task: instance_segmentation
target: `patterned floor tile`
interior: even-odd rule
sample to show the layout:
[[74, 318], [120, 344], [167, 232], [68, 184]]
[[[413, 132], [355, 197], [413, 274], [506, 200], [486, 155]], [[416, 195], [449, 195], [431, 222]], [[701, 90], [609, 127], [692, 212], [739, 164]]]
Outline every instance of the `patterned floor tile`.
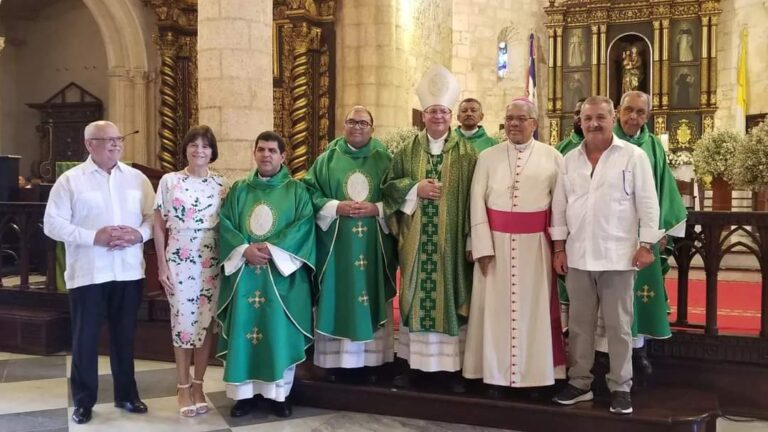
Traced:
[[0, 414], [17, 413], [52, 409], [59, 408], [66, 408], [67, 404], [68, 390], [66, 377], [65, 378], [49, 379], [29, 381], [23, 381], [0, 384]]
[[67, 431], [67, 412], [66, 408], [60, 408], [58, 409], [44, 410], [0, 415], [0, 431], [7, 432], [49, 431]]
[[66, 360], [65, 356], [47, 356], [45, 357], [39, 357], [19, 358], [13, 357], [7, 360], [0, 360], [0, 383], [5, 383], [45, 379], [64, 378], [66, 375]]

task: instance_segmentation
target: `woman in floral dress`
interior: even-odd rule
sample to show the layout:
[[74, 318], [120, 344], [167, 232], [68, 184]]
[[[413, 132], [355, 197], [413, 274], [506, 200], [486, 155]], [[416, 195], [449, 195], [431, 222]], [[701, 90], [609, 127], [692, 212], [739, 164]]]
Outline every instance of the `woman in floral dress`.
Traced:
[[[210, 127], [202, 125], [191, 128], [184, 138], [182, 148], [188, 164], [182, 171], [169, 173], [161, 178], [156, 197], [154, 223], [154, 238], [158, 261], [159, 278], [168, 298], [171, 315], [172, 338], [178, 376], [178, 398], [180, 415], [190, 417], [207, 412], [208, 408], [202, 386], [211, 346], [211, 339], [220, 281], [218, 257], [218, 228], [220, 207], [228, 189], [223, 177], [209, 171], [208, 164], [217, 160], [218, 152], [215, 137]], [[190, 383], [189, 369], [194, 357], [194, 377]]]

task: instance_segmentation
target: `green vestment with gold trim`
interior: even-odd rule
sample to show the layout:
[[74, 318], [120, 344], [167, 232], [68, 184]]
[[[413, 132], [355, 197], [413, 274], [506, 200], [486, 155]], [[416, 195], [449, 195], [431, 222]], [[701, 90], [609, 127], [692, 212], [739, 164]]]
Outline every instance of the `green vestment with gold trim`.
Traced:
[[[403, 324], [412, 332], [435, 332], [455, 336], [459, 335], [459, 327], [467, 322], [471, 292], [472, 264], [465, 260], [466, 239], [470, 231], [469, 218], [469, 191], [478, 153], [467, 139], [450, 132], [440, 155], [430, 155], [427, 134], [423, 130], [395, 154], [390, 169], [382, 182], [385, 213], [390, 230], [397, 239], [401, 275], [400, 292], [400, 311]], [[442, 184], [441, 198], [436, 201], [420, 199], [416, 209], [410, 216], [400, 210], [410, 190], [421, 180], [427, 178], [437, 178]]]
[[217, 317], [221, 327], [217, 348], [217, 357], [225, 361], [223, 381], [236, 384], [252, 381], [275, 382], [282, 379], [285, 370], [305, 359], [305, 349], [312, 341], [311, 279], [315, 261], [315, 240], [314, 217], [310, 195], [303, 184], [291, 178], [286, 168], [282, 166], [280, 171], [271, 178], [262, 179], [254, 172], [247, 178], [236, 182], [227, 195], [220, 212], [220, 261], [224, 262], [236, 248], [242, 245], [264, 242], [280, 248], [302, 263], [301, 267], [287, 276], [282, 275], [272, 259], [266, 266], [256, 266], [246, 263], [227, 277], [223, 273]]
[[461, 138], [462, 137], [466, 138], [472, 145], [475, 149], [478, 154], [494, 145], [498, 143], [496, 139], [488, 135], [483, 127], [484, 126], [478, 126], [478, 130], [472, 135], [467, 137], [463, 134], [460, 127], [458, 127], [454, 130], [457, 135]]
[[[316, 310], [316, 331], [326, 335], [361, 342], [373, 340], [375, 331], [384, 326], [388, 317], [387, 313], [395, 294], [395, 277], [397, 264], [394, 238], [382, 230], [377, 217], [356, 218], [338, 215], [326, 230], [317, 229], [317, 254], [318, 262], [317, 285], [319, 289]], [[302, 181], [308, 186], [316, 214], [331, 200], [346, 201], [363, 201], [376, 203], [381, 201], [381, 181], [389, 167], [392, 158], [387, 149], [381, 142], [374, 138], [365, 146], [355, 151], [351, 149], [344, 138], [340, 137], [330, 143], [327, 150], [319, 156]]]

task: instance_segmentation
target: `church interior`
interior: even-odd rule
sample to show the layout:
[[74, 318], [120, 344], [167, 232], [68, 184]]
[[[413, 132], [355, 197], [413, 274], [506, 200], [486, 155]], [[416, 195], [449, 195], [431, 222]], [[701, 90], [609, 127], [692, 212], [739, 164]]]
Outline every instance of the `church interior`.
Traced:
[[[432, 431], [768, 431], [768, 249], [768, 151], [755, 155], [765, 169], [756, 181], [729, 182], [698, 167], [713, 165], [696, 150], [723, 129], [768, 150], [768, 136], [760, 126], [768, 114], [768, 0], [0, 0], [0, 431], [134, 430], [247, 431], [346, 431], [377, 430]], [[514, 393], [500, 400], [472, 393], [458, 397], [430, 389], [394, 390], [385, 385], [333, 384], [316, 379], [311, 368], [299, 369], [294, 390], [295, 416], [285, 421], [266, 414], [238, 419], [229, 418], [220, 362], [212, 358], [206, 395], [215, 408], [209, 415], [187, 419], [177, 416], [168, 302], [158, 280], [154, 247], [145, 245], [146, 280], [136, 340], [137, 381], [152, 410], [147, 418], [105, 413], [86, 426], [71, 423], [72, 402], [68, 395], [70, 333], [68, 296], [63, 277], [63, 246], [45, 236], [41, 226], [49, 191], [56, 178], [88, 157], [82, 140], [85, 126], [101, 118], [114, 122], [126, 136], [122, 161], [145, 173], [155, 187], [163, 174], [185, 168], [181, 140], [192, 125], [208, 124], [218, 136], [218, 158], [211, 168], [233, 182], [255, 169], [251, 148], [260, 131], [274, 130], [288, 141], [286, 164], [293, 178], [302, 178], [332, 140], [343, 133], [345, 117], [353, 106], [365, 105], [375, 119], [375, 135], [388, 145], [423, 124], [415, 87], [426, 70], [435, 63], [445, 66], [459, 82], [460, 97], [482, 101], [484, 129], [504, 142], [505, 106], [516, 97], [526, 97], [538, 106], [538, 140], [554, 146], [572, 134], [575, 103], [588, 96], [605, 95], [618, 105], [624, 92], [637, 89], [651, 96], [648, 130], [660, 138], [688, 213], [685, 237], [676, 242], [664, 283], [673, 337], [647, 341], [654, 373], [637, 380], [635, 415], [621, 419], [590, 406], [562, 409], [539, 397]], [[108, 357], [100, 356], [100, 403], [111, 398]], [[102, 335], [101, 354], [108, 354], [106, 335]]]

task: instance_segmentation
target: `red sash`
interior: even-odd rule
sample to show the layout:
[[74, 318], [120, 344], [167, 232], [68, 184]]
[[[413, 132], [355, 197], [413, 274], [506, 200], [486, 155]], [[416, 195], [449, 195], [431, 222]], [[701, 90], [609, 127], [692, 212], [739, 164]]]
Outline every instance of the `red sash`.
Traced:
[[490, 229], [493, 231], [514, 234], [527, 234], [547, 232], [550, 210], [548, 209], [536, 212], [510, 212], [491, 209], [487, 207], [487, 213]]

